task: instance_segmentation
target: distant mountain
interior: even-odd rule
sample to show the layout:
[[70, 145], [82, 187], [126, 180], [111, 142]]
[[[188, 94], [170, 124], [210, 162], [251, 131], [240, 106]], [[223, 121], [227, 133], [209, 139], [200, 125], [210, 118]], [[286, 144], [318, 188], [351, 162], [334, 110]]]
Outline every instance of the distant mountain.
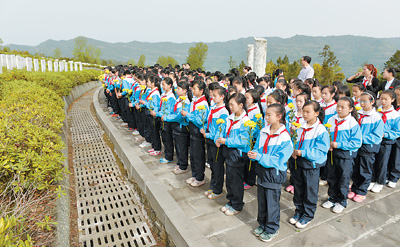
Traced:
[[[290, 38], [269, 37], [265, 37], [268, 41], [267, 58], [267, 62], [271, 60], [275, 62], [280, 55], [283, 58], [286, 54], [291, 62], [300, 58], [304, 55], [308, 55], [312, 57], [312, 63], [316, 62], [321, 64], [322, 60], [318, 55], [326, 44], [330, 46], [332, 50], [336, 55], [344, 72], [347, 77], [356, 72], [359, 67], [365, 62], [372, 63], [381, 71], [384, 63], [400, 48], [400, 38], [376, 38], [346, 35], [347, 36], [338, 36], [316, 37], [297, 35]], [[101, 59], [111, 59], [119, 61], [127, 61], [132, 58], [137, 62], [141, 54], [146, 55], [146, 64], [154, 64], [159, 56], [173, 56], [180, 64], [184, 62], [189, 48], [196, 43], [183, 43], [161, 42], [154, 43], [133, 41], [126, 43], [110, 43], [88, 38], [88, 43], [92, 44], [102, 50]], [[219, 70], [223, 72], [227, 72], [229, 68], [228, 62], [230, 55], [239, 64], [242, 59], [246, 64], [247, 56], [247, 44], [254, 44], [253, 38], [248, 37], [224, 42], [215, 42], [205, 43], [209, 46], [208, 56], [205, 64], [206, 70], [213, 71]], [[53, 40], [48, 40], [36, 46], [28, 46], [11, 44], [9, 47], [17, 50], [26, 50], [32, 53], [39, 52], [51, 56], [57, 47], [61, 49], [63, 56], [72, 57], [72, 53], [74, 45], [74, 39], [57, 41]]]

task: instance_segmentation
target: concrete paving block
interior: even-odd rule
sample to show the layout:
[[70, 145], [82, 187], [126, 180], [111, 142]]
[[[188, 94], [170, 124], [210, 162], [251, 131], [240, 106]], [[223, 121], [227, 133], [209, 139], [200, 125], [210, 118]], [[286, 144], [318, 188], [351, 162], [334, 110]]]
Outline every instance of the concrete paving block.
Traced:
[[400, 214], [400, 198], [398, 194], [393, 194], [386, 197], [382, 200], [377, 200], [369, 204], [370, 207], [379, 211], [386, 214], [393, 216], [399, 216]]
[[245, 225], [245, 223], [235, 216], [227, 216], [219, 210], [213, 213], [204, 215], [197, 217], [191, 219], [193, 223], [195, 223], [206, 236], [206, 237], [214, 235], [227, 230], [230, 229], [243, 225]]
[[355, 240], [362, 237], [367, 234], [377, 229], [380, 225], [384, 224], [389, 218], [389, 216], [374, 209], [365, 206], [357, 210], [354, 210], [348, 213], [345, 213], [337, 218], [331, 220], [326, 223], [342, 233], [344, 235], [346, 235]]
[[383, 236], [378, 233], [376, 233], [368, 236], [356, 242], [351, 245], [353, 247], [359, 247], [378, 246], [388, 246], [386, 247], [393, 246], [400, 246], [400, 242], [399, 242], [387, 237], [388, 236]]
[[400, 236], [399, 232], [400, 226], [400, 220], [398, 219], [397, 221], [390, 224], [384, 227], [383, 228], [379, 233], [381, 235], [391, 239], [398, 242], [397, 246], [400, 246]]
[[187, 202], [187, 204], [191, 206], [197, 214], [196, 216], [199, 216], [211, 213], [213, 213], [219, 210], [223, 205], [218, 204], [215, 200], [211, 200], [204, 196], [203, 197], [203, 198], [198, 199]]
[[[188, 186], [178, 189], [173, 189], [168, 191], [171, 195], [177, 202], [184, 201], [189, 201], [195, 199], [199, 199], [204, 197], [203, 193], [204, 191], [197, 188], [194, 188], [189, 185], [186, 185]], [[205, 189], [206, 189], [203, 184], [202, 188], [203, 186], [205, 191]]]

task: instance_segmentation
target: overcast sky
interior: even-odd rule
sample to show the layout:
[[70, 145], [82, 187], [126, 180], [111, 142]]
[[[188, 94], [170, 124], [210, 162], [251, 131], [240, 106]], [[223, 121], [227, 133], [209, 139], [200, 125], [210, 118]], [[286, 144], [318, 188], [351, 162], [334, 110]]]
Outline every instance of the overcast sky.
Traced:
[[91, 0], [2, 0], [0, 10], [0, 36], [6, 44], [36, 45], [48, 39], [61, 40], [72, 39], [80, 35], [108, 42], [146, 41], [151, 42], [167, 41], [176, 42], [200, 42], [224, 41], [246, 37], [255, 36], [266, 37], [275, 36], [287, 38], [297, 34], [314, 36], [345, 35], [349, 34], [373, 37], [400, 37], [399, 18], [400, 0], [338, 0], [334, 1], [314, 0], [189, 0], [133, 0], [129, 1]]

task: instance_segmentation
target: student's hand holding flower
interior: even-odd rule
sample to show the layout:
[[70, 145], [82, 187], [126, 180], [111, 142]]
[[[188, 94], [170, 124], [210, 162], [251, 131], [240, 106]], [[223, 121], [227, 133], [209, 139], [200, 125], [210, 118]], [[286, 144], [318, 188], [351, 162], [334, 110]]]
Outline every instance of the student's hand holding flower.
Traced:
[[253, 151], [249, 151], [248, 153], [248, 157], [251, 159], [256, 159], [258, 153]]
[[183, 110], [181, 110], [181, 114], [182, 116], [186, 116], [187, 114], [187, 112]]

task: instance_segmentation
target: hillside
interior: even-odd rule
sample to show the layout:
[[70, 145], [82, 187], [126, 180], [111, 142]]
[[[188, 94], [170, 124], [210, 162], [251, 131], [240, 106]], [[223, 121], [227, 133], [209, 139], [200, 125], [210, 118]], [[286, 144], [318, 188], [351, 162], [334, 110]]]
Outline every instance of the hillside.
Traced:
[[[288, 55], [291, 62], [300, 58], [304, 55], [310, 55], [313, 59], [312, 63], [316, 62], [320, 63], [322, 62], [318, 55], [322, 50], [325, 44], [328, 44], [335, 53], [346, 76], [347, 77], [355, 73], [360, 66], [365, 62], [372, 63], [381, 71], [384, 64], [400, 47], [400, 38], [376, 38], [346, 35], [347, 36], [338, 36], [316, 37], [297, 35], [290, 38], [268, 37], [264, 37], [268, 40], [267, 61], [273, 60], [274, 62], [280, 56]], [[182, 64], [185, 60], [189, 48], [196, 43], [181, 43], [161, 42], [155, 43], [134, 41], [126, 43], [110, 43], [88, 38], [89, 43], [94, 45], [102, 50], [101, 58], [106, 59], [113, 59], [119, 61], [126, 61], [131, 58], [138, 60], [141, 54], [146, 55], [146, 64], [154, 64], [159, 56], [172, 56]], [[246, 62], [247, 44], [253, 44], [253, 38], [240, 38], [240, 39], [223, 42], [215, 42], [207, 43], [209, 50], [207, 59], [205, 63], [206, 69], [212, 71], [219, 70], [223, 72], [227, 72], [229, 68], [228, 62], [230, 55], [238, 64], [242, 60]], [[74, 39], [57, 41], [53, 40], [48, 40], [36, 46], [28, 46], [11, 44], [9, 47], [17, 50], [26, 50], [32, 53], [40, 52], [48, 55], [52, 55], [55, 48], [60, 48], [63, 56], [72, 57], [72, 53], [74, 45]]]

